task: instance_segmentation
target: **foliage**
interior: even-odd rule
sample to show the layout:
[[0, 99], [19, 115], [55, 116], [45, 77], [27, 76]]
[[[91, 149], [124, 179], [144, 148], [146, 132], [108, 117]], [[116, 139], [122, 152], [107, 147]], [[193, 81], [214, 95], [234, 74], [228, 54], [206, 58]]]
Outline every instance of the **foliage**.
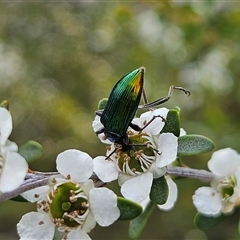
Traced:
[[[239, 28], [240, 18], [238, 3], [222, 2], [209, 0], [195, 2], [163, 1], [156, 3], [145, 2], [133, 3], [122, 2], [112, 3], [108, 2], [30, 3], [23, 2], [2, 4], [0, 11], [1, 16], [0, 31], [0, 90], [1, 100], [6, 99], [10, 101], [10, 109], [14, 119], [14, 130], [10, 138], [21, 146], [31, 138], [42, 144], [44, 150], [42, 158], [29, 164], [31, 168], [40, 171], [55, 171], [54, 160], [59, 152], [71, 148], [81, 149], [94, 155], [104, 154], [104, 149], [95, 136], [90, 123], [94, 117], [94, 111], [100, 98], [107, 97], [117, 79], [131, 70], [143, 65], [147, 68], [145, 84], [149, 101], [166, 95], [170, 85], [183, 86], [191, 91], [192, 95], [188, 99], [177, 93], [166, 106], [172, 107], [178, 104], [183, 110], [181, 120], [182, 125], [189, 133], [200, 134], [208, 137], [214, 141], [216, 149], [229, 146], [240, 151], [239, 146], [239, 81], [240, 32]], [[191, 196], [199, 183], [195, 182], [189, 184], [179, 178], [179, 192], [185, 196], [173, 210], [151, 224], [154, 229], [158, 229], [160, 220], [163, 225], [159, 231], [143, 232], [140, 238], [163, 238], [172, 239], [183, 238], [196, 228], [191, 222], [196, 210], [192, 207]], [[0, 224], [0, 238], [17, 238], [15, 227], [21, 216], [32, 208], [26, 205], [13, 209], [13, 203], [7, 202], [2, 204], [0, 219], [9, 224]], [[227, 233], [223, 231], [220, 225], [205, 233], [208, 239], [229, 238], [237, 238], [237, 224], [232, 224], [229, 218], [224, 220], [224, 228], [228, 229]], [[124, 222], [119, 222], [105, 230], [110, 238], [125, 238], [128, 226]], [[196, 157], [199, 161], [195, 162], [198, 168], [206, 168], [206, 162], [210, 157], [210, 153]], [[90, 234], [94, 238], [104, 238], [105, 234], [103, 230], [96, 229]], [[193, 166], [192, 160], [196, 158], [189, 156], [184, 159], [187, 165]], [[170, 234], [168, 230], [169, 222], [172, 228]], [[182, 208], [187, 209], [182, 214]], [[179, 221], [183, 216], [185, 221]]]

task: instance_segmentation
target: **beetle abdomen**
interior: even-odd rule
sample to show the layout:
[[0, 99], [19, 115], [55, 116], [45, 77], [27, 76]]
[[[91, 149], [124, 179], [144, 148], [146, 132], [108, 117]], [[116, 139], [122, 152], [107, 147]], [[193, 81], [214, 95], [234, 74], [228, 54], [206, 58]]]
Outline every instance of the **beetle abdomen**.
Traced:
[[127, 129], [135, 115], [140, 101], [143, 89], [144, 78], [144, 74], [145, 68], [141, 67], [127, 74], [118, 81], [115, 85], [110, 95], [107, 103], [101, 116], [101, 121], [107, 131], [116, 133], [121, 136], [122, 136], [126, 133]]

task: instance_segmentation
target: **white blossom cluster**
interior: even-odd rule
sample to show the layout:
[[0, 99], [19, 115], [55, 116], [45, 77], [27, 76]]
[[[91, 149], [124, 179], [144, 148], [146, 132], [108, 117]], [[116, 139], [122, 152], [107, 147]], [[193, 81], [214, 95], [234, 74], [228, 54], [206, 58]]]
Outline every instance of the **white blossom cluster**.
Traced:
[[[168, 195], [165, 203], [157, 205], [159, 209], [167, 211], [173, 208], [177, 199], [178, 191], [177, 186], [167, 173], [167, 167], [177, 159], [178, 139], [174, 134], [168, 132], [162, 133], [169, 110], [165, 107], [143, 113], [139, 118], [133, 118], [133, 123], [143, 130], [136, 131], [129, 127], [127, 133], [131, 146], [126, 150], [122, 150], [120, 146], [109, 141], [103, 133], [98, 135], [99, 139], [108, 146], [105, 156], [98, 156], [93, 159], [86, 153], [75, 149], [66, 150], [58, 155], [56, 161], [57, 175], [50, 177], [47, 185], [33, 189], [22, 194], [28, 201], [37, 203], [37, 211], [25, 214], [16, 226], [21, 240], [53, 239], [56, 235], [62, 239], [90, 239], [89, 232], [98, 224], [105, 227], [116, 221], [120, 216], [117, 195], [111, 190], [105, 187], [95, 187], [91, 176], [95, 173], [102, 182], [107, 183], [117, 180], [123, 197], [140, 204], [145, 207], [149, 200], [154, 179], [164, 178], [168, 187]], [[208, 163], [208, 167], [215, 177], [208, 186], [198, 188], [193, 197], [193, 202], [199, 212], [206, 216], [217, 217], [223, 214], [231, 214], [240, 203], [240, 155], [232, 149], [226, 148], [213, 153], [212, 157]], [[7, 109], [0, 107], [0, 192], [3, 193], [11, 191], [19, 187], [23, 182], [28, 170], [28, 165], [25, 159], [19, 154], [17, 145], [8, 139], [12, 129], [12, 117]], [[95, 132], [103, 127], [100, 121], [100, 117], [96, 116], [93, 122], [93, 128]], [[181, 136], [187, 134], [181, 128]]]
[[197, 189], [193, 197], [193, 202], [198, 211], [204, 215], [209, 216], [217, 217], [223, 214], [230, 214], [234, 211], [235, 207], [240, 205], [240, 155], [234, 150], [230, 148], [226, 148], [217, 151], [213, 153], [212, 157], [208, 163], [208, 167], [215, 177], [211, 182], [209, 187], [201, 187]]

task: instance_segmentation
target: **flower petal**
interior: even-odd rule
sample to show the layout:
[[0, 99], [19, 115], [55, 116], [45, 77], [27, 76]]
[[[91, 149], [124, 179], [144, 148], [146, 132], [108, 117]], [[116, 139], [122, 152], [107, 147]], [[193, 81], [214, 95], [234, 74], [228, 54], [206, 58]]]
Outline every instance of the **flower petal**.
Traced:
[[17, 230], [21, 240], [36, 240], [49, 239], [53, 239], [55, 228], [55, 226], [50, 218], [47, 214], [43, 214], [36, 212], [29, 212], [22, 217], [20, 221], [17, 225]]
[[208, 163], [208, 167], [212, 172], [213, 173], [220, 177], [224, 177], [229, 176], [235, 173], [237, 168], [240, 166], [240, 157], [238, 153], [234, 150], [230, 148], [226, 148], [214, 152], [211, 158]]
[[90, 191], [89, 196], [90, 208], [93, 213], [95, 218], [99, 225], [104, 226], [108, 226], [118, 219], [120, 215], [120, 212], [117, 206], [117, 198], [116, 194], [112, 191], [106, 188], [95, 188]]
[[3, 144], [1, 147], [1, 151], [3, 155], [4, 154], [9, 151], [16, 152], [18, 151], [18, 147], [16, 143], [9, 140], [7, 140], [4, 146]]
[[43, 198], [46, 197], [50, 189], [51, 188], [47, 185], [45, 186], [37, 187], [37, 188], [27, 191], [22, 194], [21, 193], [22, 197], [23, 197], [30, 202], [33, 202], [31, 203], [38, 201]]
[[87, 233], [91, 231], [96, 225], [96, 221], [94, 216], [92, 212], [90, 211], [88, 214], [88, 215], [84, 223], [83, 224], [82, 229]]
[[67, 239], [72, 240], [86, 240], [91, 239], [87, 233], [82, 229], [79, 227], [76, 229], [71, 229], [71, 230], [67, 235]]
[[148, 197], [151, 189], [153, 178], [153, 174], [149, 172], [147, 172], [135, 177], [128, 180], [124, 182], [121, 188], [121, 192], [124, 197], [129, 199], [133, 201], [140, 202], [144, 200], [144, 199]]
[[94, 171], [100, 179], [104, 182], [110, 182], [118, 178], [119, 172], [116, 167], [116, 164], [111, 160], [106, 160], [105, 157], [100, 156], [95, 158], [94, 157], [93, 163], [94, 167]]
[[151, 200], [150, 201], [149, 195], [147, 198], [140, 202], [138, 203], [142, 206], [143, 210], [144, 212], [148, 204]]
[[92, 158], [86, 153], [78, 150], [72, 149], [63, 152], [58, 155], [57, 158], [56, 162], [57, 166], [57, 170], [65, 177], [66, 177], [70, 174], [72, 180], [77, 183], [86, 181], [92, 175], [93, 171], [93, 165]]
[[153, 176], [153, 178], [158, 178], [162, 176], [166, 173], [166, 167], [158, 168], [156, 165], [156, 160], [151, 166], [149, 171], [152, 172]]
[[178, 191], [176, 183], [172, 180], [170, 176], [166, 175], [165, 178], [166, 178], [169, 190], [169, 195], [166, 203], [162, 205], [158, 205], [159, 209], [167, 211], [171, 210], [174, 206], [177, 200]]
[[166, 119], [167, 115], [169, 111], [167, 108], [160, 108], [153, 111], [149, 111], [142, 114], [141, 113], [140, 119], [142, 123], [142, 127], [148, 122], [152, 120], [153, 116], [162, 116], [160, 117], [156, 117], [144, 130], [146, 132], [150, 134], [151, 135], [155, 135], [159, 134], [163, 127], [164, 127], [165, 123], [161, 118], [162, 117]]
[[[111, 144], [108, 148], [107, 146], [107, 150], [106, 155], [107, 157], [111, 155], [113, 155], [109, 158], [114, 161], [115, 160], [116, 161], [117, 156], [116, 152], [114, 151], [116, 151], [116, 149], [115, 144]], [[113, 152], [114, 152], [115, 152], [114, 154]]]
[[205, 215], [210, 216], [216, 216], [220, 215], [222, 207], [221, 196], [221, 195], [212, 188], [210, 187], [199, 187], [195, 192], [195, 193], [192, 198], [193, 199], [193, 203], [199, 212]]
[[[235, 174], [237, 186], [235, 187], [237, 187], [239, 192], [240, 192], [240, 167], [238, 167], [236, 173]], [[240, 194], [239, 195], [240, 197]]]
[[93, 120], [92, 125], [94, 132], [98, 131], [100, 128], [103, 128], [103, 126], [101, 122], [100, 121], [100, 117], [97, 115], [96, 114], [94, 121]]
[[124, 182], [125, 182], [130, 179], [134, 178], [134, 176], [129, 175], [121, 173], [120, 173], [118, 177], [118, 182], [119, 186], [122, 186]]
[[82, 183], [81, 182], [81, 186], [86, 194], [89, 195], [90, 190], [93, 188], [94, 188], [94, 183], [92, 179], [88, 179], [88, 180]]
[[12, 119], [11, 115], [7, 109], [0, 107], [0, 145], [4, 145], [6, 142], [12, 130]]
[[180, 136], [185, 136], [187, 134], [185, 130], [182, 128], [180, 128]]
[[26, 175], [28, 169], [28, 165], [26, 161], [22, 156], [15, 152], [7, 151], [9, 152], [5, 152], [4, 156], [5, 160], [1, 175], [0, 182], [0, 189], [2, 192], [6, 192], [14, 190], [22, 184]]
[[174, 134], [170, 133], [162, 133], [159, 138], [158, 151], [159, 149], [160, 154], [157, 155], [156, 166], [160, 168], [166, 166], [170, 164], [176, 159], [177, 155], [178, 140], [176, 136]]
[[[92, 123], [92, 126], [95, 132], [99, 130], [104, 127], [100, 121], [100, 117], [98, 116], [97, 115]], [[106, 138], [104, 133], [99, 134], [97, 135], [101, 142], [107, 144], [112, 144], [112, 142], [111, 142], [107, 139]]]

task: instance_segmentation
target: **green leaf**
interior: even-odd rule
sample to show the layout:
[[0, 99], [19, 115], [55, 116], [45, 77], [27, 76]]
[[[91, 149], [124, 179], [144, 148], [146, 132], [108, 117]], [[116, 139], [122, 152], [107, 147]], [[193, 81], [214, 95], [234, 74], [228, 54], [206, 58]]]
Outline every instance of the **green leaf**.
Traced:
[[150, 194], [150, 199], [157, 204], [163, 205], [162, 204], [166, 203], [169, 194], [169, 190], [168, 187], [167, 182], [164, 176], [161, 177], [156, 179], [153, 179], [153, 181]]
[[141, 215], [131, 221], [130, 220], [129, 231], [129, 238], [132, 239], [137, 239], [139, 237], [145, 226], [147, 221], [156, 205], [151, 201], [150, 200], [144, 211]]
[[38, 143], [34, 141], [30, 140], [23, 145], [19, 147], [18, 152], [19, 154], [25, 158], [28, 163], [33, 161], [37, 159], [42, 155], [43, 151], [42, 146]]
[[176, 136], [178, 137], [180, 134], [180, 112], [178, 110], [174, 109], [170, 109], [167, 116], [166, 120], [167, 120], [162, 130], [161, 129], [161, 133], [165, 133], [168, 132], [172, 133]]
[[219, 223], [224, 219], [227, 217], [222, 214], [220, 216], [216, 217], [205, 216], [200, 213], [197, 213], [195, 216], [194, 221], [195, 225], [202, 230], [207, 230], [213, 227]]
[[176, 110], [180, 113], [179, 114], [180, 116], [181, 108], [178, 106], [176, 106], [171, 109]]
[[178, 158], [173, 162], [172, 161], [171, 166], [176, 167], [183, 167], [187, 168], [190, 167], [185, 164], [185, 162], [184, 164], [180, 158]]
[[6, 100], [5, 100], [0, 103], [0, 107], [7, 108], [5, 109], [9, 110], [9, 102]]
[[214, 148], [214, 143], [208, 138], [204, 136], [200, 135], [185, 135], [178, 138], [178, 156], [188, 156], [201, 154], [206, 153], [213, 150]]
[[120, 211], [120, 215], [119, 220], [130, 220], [135, 218], [141, 214], [142, 213], [142, 209], [141, 205], [138, 204], [134, 202], [124, 198], [120, 197], [118, 197], [118, 207]]
[[11, 198], [12, 201], [23, 202], [28, 202], [28, 200], [27, 200], [23, 197], [20, 195], [17, 196], [13, 198]]
[[108, 101], [108, 98], [104, 98], [100, 100], [98, 104], [98, 110], [100, 110], [104, 109]]

